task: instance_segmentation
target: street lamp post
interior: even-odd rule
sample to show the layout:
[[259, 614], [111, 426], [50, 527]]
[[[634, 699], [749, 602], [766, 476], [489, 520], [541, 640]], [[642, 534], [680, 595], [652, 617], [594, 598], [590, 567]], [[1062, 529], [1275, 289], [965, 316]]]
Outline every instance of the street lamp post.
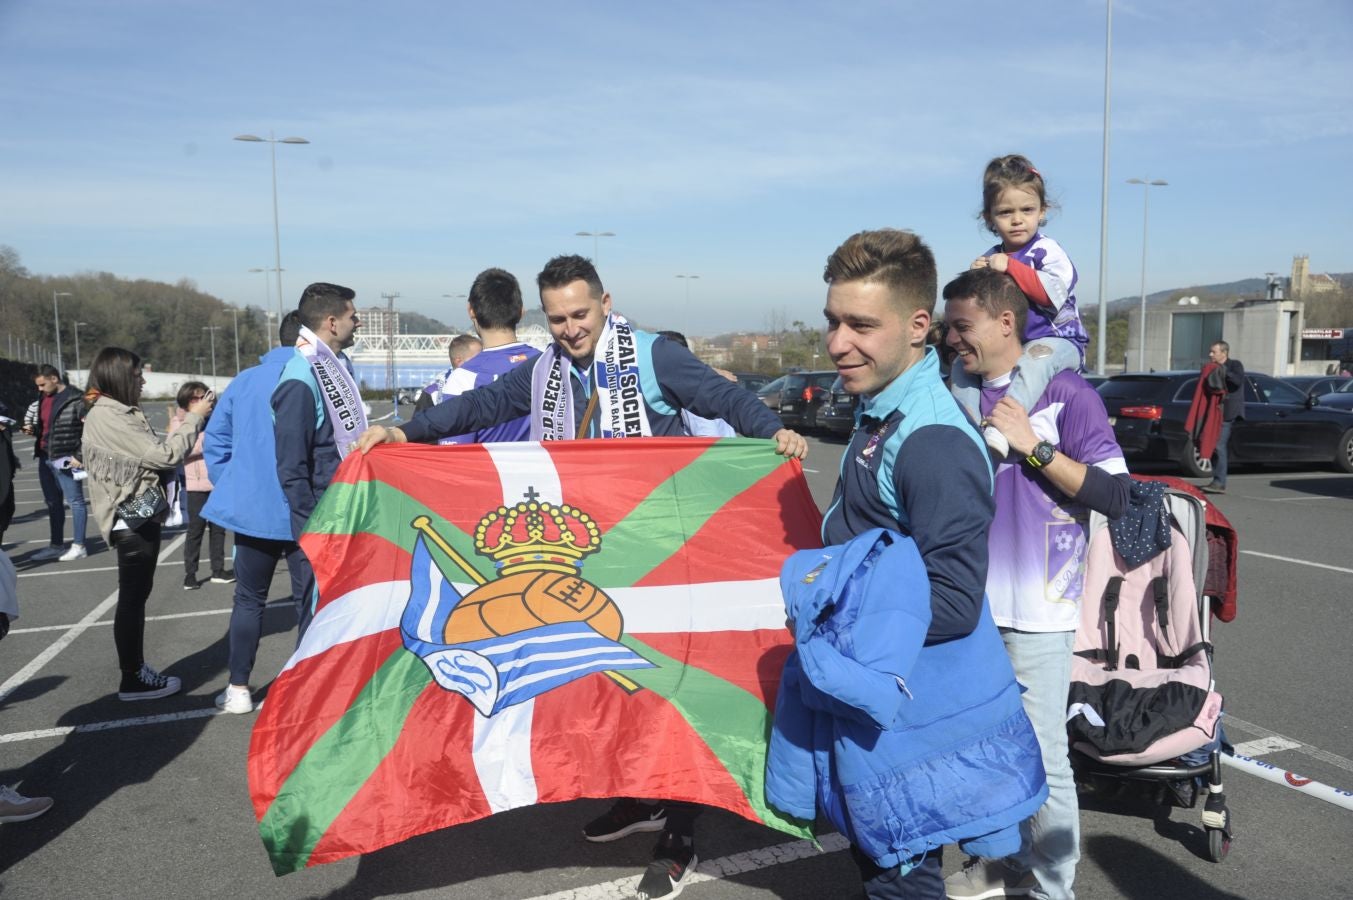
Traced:
[[238, 321], [239, 308], [233, 306], [231, 310], [233, 318], [234, 330], [235, 356], [236, 366], [235, 373], [238, 377], [240, 371], [239, 340]]
[[1106, 0], [1106, 36], [1104, 94], [1104, 113], [1102, 147], [1099, 285], [1099, 300], [1097, 312], [1096, 371], [1101, 375], [1105, 375], [1107, 339], [1107, 261], [1109, 190], [1110, 112], [1111, 90], [1112, 0]]
[[685, 311], [686, 327], [688, 331], [691, 327], [690, 304], [690, 286], [692, 281], [700, 278], [701, 276], [697, 274], [677, 274], [673, 277], [683, 279], [685, 283]]
[[200, 356], [194, 357], [198, 364], [199, 373], [199, 377], [205, 377], [204, 369], [205, 365], [206, 357]]
[[212, 390], [215, 391], [217, 387], [216, 361], [214, 343], [215, 332], [222, 327], [213, 325], [211, 326], [203, 326], [202, 330], [209, 332], [210, 338], [211, 369], [212, 375]]
[[78, 321], [74, 323], [74, 332], [76, 363], [76, 372], [80, 371], [81, 367], [79, 344], [79, 327], [89, 325], [86, 323]]
[[59, 371], [64, 369], [62, 362], [61, 344], [59, 326], [58, 298], [62, 296], [70, 297], [73, 296], [70, 292], [61, 292], [53, 291], [53, 304], [56, 352], [56, 367]]
[[[265, 316], [271, 317], [271, 287], [265, 275], [271, 271], [281, 272], [286, 270], [269, 267], [261, 268], [251, 268], [246, 271], [250, 273], [263, 273], [265, 288]], [[279, 276], [279, 301], [277, 314], [279, 325], [283, 315], [282, 310], [283, 302], [280, 292], [280, 273]], [[265, 337], [268, 349], [272, 348], [273, 335], [269, 333]]]
[[1146, 344], [1146, 270], [1148, 237], [1149, 191], [1152, 186], [1167, 186], [1169, 182], [1162, 180], [1131, 178], [1126, 183], [1143, 185], [1143, 233], [1141, 275], [1141, 290], [1139, 316], [1139, 370], [1145, 371]]
[[599, 263], [599, 238], [616, 236], [615, 232], [607, 231], [601, 231], [597, 232], [589, 231], [577, 231], [574, 236], [587, 237], [591, 237], [594, 242], [594, 254], [592, 260], [595, 267]]
[[281, 139], [275, 139], [270, 129], [269, 138], [265, 139], [251, 134], [237, 135], [233, 140], [248, 142], [264, 142], [270, 144], [270, 149], [272, 173], [272, 194], [274, 219], [275, 265], [279, 303], [279, 323], [282, 316], [281, 308], [283, 293], [281, 278], [280, 245], [280, 230], [279, 225], [275, 146], [279, 143], [288, 144], [310, 144], [308, 140], [298, 137], [288, 137]]

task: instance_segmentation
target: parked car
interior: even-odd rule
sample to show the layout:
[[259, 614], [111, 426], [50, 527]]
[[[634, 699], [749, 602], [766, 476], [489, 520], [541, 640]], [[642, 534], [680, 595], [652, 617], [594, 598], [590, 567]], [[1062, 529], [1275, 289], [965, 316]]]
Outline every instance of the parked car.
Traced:
[[759, 398], [770, 408], [778, 413], [782, 391], [787, 376], [780, 376], [756, 391]]
[[1321, 376], [1287, 376], [1280, 378], [1280, 380], [1295, 387], [1308, 396], [1318, 396], [1339, 390], [1343, 386], [1353, 380], [1349, 376], [1329, 375]]
[[[1353, 473], [1353, 411], [1332, 408], [1302, 394], [1298, 389], [1266, 374], [1247, 373], [1244, 417], [1235, 421], [1229, 444], [1230, 463], [1333, 463], [1343, 471]], [[1199, 375], [1196, 370], [1117, 374], [1099, 387], [1119, 444], [1128, 460], [1176, 462], [1188, 476], [1201, 478], [1211, 475], [1211, 459], [1200, 459], [1195, 443], [1184, 427]]]
[[794, 373], [786, 375], [780, 399], [778, 412], [785, 427], [803, 431], [810, 431], [819, 427], [818, 412], [838, 373], [834, 370]]
[[758, 373], [744, 372], [733, 372], [739, 385], [753, 392], [758, 392], [773, 380], [773, 376]]
[[1353, 410], [1353, 379], [1344, 381], [1338, 388], [1328, 393], [1321, 394], [1317, 399], [1318, 404], [1323, 407], [1348, 410]]
[[819, 420], [823, 428], [828, 432], [835, 435], [848, 435], [853, 431], [855, 423], [855, 415], [859, 399], [858, 395], [846, 393], [842, 385], [842, 379], [838, 376], [833, 383], [819, 411]]

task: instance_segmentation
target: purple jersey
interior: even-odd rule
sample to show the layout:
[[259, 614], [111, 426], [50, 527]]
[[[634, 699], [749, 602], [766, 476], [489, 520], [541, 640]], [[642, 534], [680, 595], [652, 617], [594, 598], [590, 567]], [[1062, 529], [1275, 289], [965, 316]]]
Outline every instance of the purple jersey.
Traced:
[[[481, 351], [450, 373], [441, 390], [442, 400], [491, 383], [517, 366], [534, 361], [541, 352], [520, 341]], [[438, 443], [479, 443], [525, 441], [529, 434], [529, 417], [522, 417], [484, 429], [472, 434], [460, 435], [444, 439]]]
[[[1085, 575], [1088, 512], [1062, 494], [1020, 458], [1013, 456], [997, 465], [994, 490], [995, 514], [989, 533], [989, 557], [987, 587], [993, 618], [999, 626], [1034, 632], [1076, 631], [1079, 620], [1079, 606]], [[1029, 413], [1034, 432], [1070, 458], [1117, 476], [1128, 471], [1101, 398], [1079, 375], [1065, 370], [1057, 374]], [[981, 411], [985, 417], [1005, 394], [1011, 380], [1008, 375], [982, 387]]]
[[[1088, 334], [1080, 318], [1075, 293], [1078, 275], [1067, 253], [1056, 241], [1040, 232], [1027, 244], [1007, 256], [1028, 266], [1034, 270], [1051, 306], [1047, 307], [1031, 301], [1022, 343], [1027, 343], [1043, 337], [1056, 337], [1074, 342], [1079, 349], [1083, 361], [1088, 342]], [[985, 257], [1004, 252], [1000, 244], [986, 251]]]

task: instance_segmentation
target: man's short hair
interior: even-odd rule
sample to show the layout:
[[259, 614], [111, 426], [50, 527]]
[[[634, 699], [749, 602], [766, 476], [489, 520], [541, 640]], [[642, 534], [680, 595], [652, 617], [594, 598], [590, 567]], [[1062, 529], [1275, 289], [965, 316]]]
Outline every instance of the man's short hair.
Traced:
[[524, 314], [523, 301], [520, 286], [514, 275], [500, 268], [489, 268], [480, 273], [473, 282], [468, 297], [468, 302], [478, 327], [492, 329], [516, 328]]
[[552, 258], [537, 276], [538, 291], [562, 288], [576, 281], [581, 280], [587, 283], [591, 297], [599, 301], [604, 295], [604, 288], [597, 272], [591, 261], [579, 255], [563, 255]]
[[294, 347], [300, 334], [300, 330], [302, 325], [299, 312], [294, 310], [287, 313], [280, 322], [278, 333], [280, 346]]
[[329, 316], [342, 316], [348, 303], [353, 301], [356, 295], [352, 289], [335, 284], [319, 282], [308, 285], [303, 291], [298, 307], [301, 323], [313, 331], [318, 330]]
[[662, 337], [675, 342], [688, 349], [689, 345], [686, 337], [681, 332], [670, 330], [657, 331], [658, 336]]
[[936, 267], [933, 254], [921, 238], [912, 232], [898, 229], [881, 229], [859, 232], [850, 237], [831, 254], [824, 269], [823, 280], [830, 285], [859, 281], [881, 283], [887, 287], [895, 303], [907, 311], [933, 310], [937, 284]]
[[457, 358], [464, 359], [467, 352], [472, 346], [478, 344], [482, 346], [480, 339], [471, 333], [461, 333], [452, 338], [448, 345], [448, 355], [451, 362], [456, 362]]
[[42, 364], [35, 367], [32, 377], [35, 379], [38, 377], [51, 378], [55, 378], [59, 381], [62, 380], [60, 371], [50, 364]]
[[942, 297], [945, 301], [956, 300], [971, 300], [993, 318], [997, 318], [1004, 311], [1009, 310], [1015, 317], [1015, 336], [1022, 342], [1028, 314], [1028, 300], [1010, 275], [988, 268], [967, 270], [944, 286]]
[[1218, 347], [1229, 356], [1229, 344], [1225, 341], [1219, 340], [1213, 342], [1209, 347]]

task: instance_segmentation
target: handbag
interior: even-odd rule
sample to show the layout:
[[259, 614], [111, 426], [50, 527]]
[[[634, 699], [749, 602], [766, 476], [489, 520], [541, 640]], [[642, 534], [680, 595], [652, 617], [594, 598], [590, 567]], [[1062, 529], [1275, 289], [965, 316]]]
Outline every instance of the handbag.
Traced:
[[162, 484], [156, 484], [137, 496], [119, 503], [115, 509], [118, 518], [125, 522], [129, 529], [135, 530], [148, 521], [156, 518], [169, 509], [168, 499]]

